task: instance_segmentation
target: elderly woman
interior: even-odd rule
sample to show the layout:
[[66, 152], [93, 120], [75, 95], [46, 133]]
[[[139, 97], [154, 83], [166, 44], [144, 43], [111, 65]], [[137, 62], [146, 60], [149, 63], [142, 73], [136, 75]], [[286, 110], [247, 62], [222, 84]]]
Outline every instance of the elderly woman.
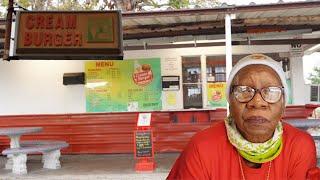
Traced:
[[226, 94], [230, 107], [230, 115], [222, 122], [216, 123], [211, 127], [195, 135], [175, 163], [167, 179], [201, 179], [234, 180], [240, 179], [245, 180], [252, 180], [275, 179], [279, 180], [288, 179], [307, 179], [308, 173], [317, 174], [316, 163], [316, 153], [314, 141], [310, 135], [285, 123], [281, 122], [281, 118], [284, 112], [288, 93], [286, 82], [285, 75], [279, 63], [264, 55], [258, 54], [250, 55], [242, 59], [235, 65], [230, 74], [227, 84]]

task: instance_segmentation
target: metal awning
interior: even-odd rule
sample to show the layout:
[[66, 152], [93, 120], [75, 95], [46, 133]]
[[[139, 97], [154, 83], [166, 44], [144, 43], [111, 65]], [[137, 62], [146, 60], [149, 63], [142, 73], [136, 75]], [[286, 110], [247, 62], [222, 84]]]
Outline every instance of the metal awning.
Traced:
[[[164, 44], [176, 41], [207, 40], [224, 39], [224, 18], [226, 13], [231, 13], [236, 14], [236, 19], [232, 21], [232, 29], [233, 39], [235, 40], [234, 45], [248, 44], [248, 38], [250, 38], [251, 44], [286, 44], [293, 39], [294, 43], [311, 44], [315, 44], [320, 43], [320, 34], [313, 34], [311, 32], [320, 31], [320, 1], [304, 1], [306, 2], [282, 3], [263, 5], [237, 6], [229, 6], [206, 9], [193, 9], [165, 11], [131, 12], [123, 13], [123, 22], [125, 45], [126, 49], [140, 49], [144, 43], [152, 44], [154, 48], [168, 47]], [[207, 43], [199, 46], [206, 46], [215, 45], [213, 43]], [[185, 45], [171, 45], [171, 47], [180, 47]], [[220, 42], [215, 44], [218, 45], [224, 44]], [[192, 44], [187, 45], [192, 46]]]
[[[190, 9], [162, 11], [134, 12], [127, 12], [123, 13], [122, 23], [123, 27], [124, 46], [126, 50], [135, 49], [142, 49], [147, 46], [150, 48], [164, 48], [193, 47], [195, 43], [185, 44], [172, 44], [172, 42], [183, 41], [189, 41], [212, 40], [224, 39], [225, 28], [224, 19], [226, 13], [231, 13], [236, 14], [236, 19], [232, 20], [232, 33], [233, 45], [242, 45], [253, 44], [257, 45], [298, 43], [307, 44], [320, 44], [320, 1], [304, 1], [298, 2], [282, 3], [262, 5], [230, 6], [224, 6], [207, 9]], [[197, 44], [198, 47], [205, 46], [223, 46], [225, 42], [206, 42]], [[0, 37], [3, 38], [4, 27], [5, 19], [0, 20]]]

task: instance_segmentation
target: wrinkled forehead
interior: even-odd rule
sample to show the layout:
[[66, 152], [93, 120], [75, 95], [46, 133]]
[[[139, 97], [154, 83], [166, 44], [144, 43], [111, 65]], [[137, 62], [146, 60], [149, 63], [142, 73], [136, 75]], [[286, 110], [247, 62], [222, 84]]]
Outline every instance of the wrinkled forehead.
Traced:
[[282, 84], [279, 76], [275, 70], [274, 70], [270, 67], [266, 65], [258, 64], [254, 64], [256, 65], [249, 65], [244, 67], [237, 72], [237, 73], [234, 77], [231, 84], [233, 85], [236, 84], [241, 84], [241, 80], [242, 81], [246, 78], [253, 75], [260, 76], [260, 79], [263, 80], [271, 80], [276, 82], [280, 85]]

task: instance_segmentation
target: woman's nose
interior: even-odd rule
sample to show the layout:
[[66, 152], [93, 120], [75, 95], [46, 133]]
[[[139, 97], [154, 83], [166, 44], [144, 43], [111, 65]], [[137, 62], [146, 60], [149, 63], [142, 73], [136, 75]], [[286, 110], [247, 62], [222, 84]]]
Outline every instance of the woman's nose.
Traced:
[[248, 108], [266, 108], [268, 106], [268, 102], [265, 101], [262, 97], [260, 93], [261, 92], [256, 92], [254, 96], [251, 100], [251, 101], [248, 102], [247, 105]]

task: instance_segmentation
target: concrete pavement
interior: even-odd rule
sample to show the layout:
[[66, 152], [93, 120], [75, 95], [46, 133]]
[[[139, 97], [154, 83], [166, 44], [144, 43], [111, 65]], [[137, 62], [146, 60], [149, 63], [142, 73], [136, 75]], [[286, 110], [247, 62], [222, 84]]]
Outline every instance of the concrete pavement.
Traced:
[[27, 175], [13, 175], [10, 170], [5, 170], [4, 168], [6, 160], [6, 156], [0, 156], [0, 180], [65, 180], [150, 180], [161, 180], [166, 178], [175, 160], [179, 154], [177, 153], [160, 153], [155, 155], [157, 166], [156, 170], [153, 172], [137, 173], [134, 169], [135, 161], [132, 154], [121, 154], [99, 155], [88, 155], [84, 154], [80, 155], [61, 155], [61, 162], [62, 168], [57, 170], [42, 169], [41, 156], [39, 155], [29, 155], [27, 165], [28, 171]]

